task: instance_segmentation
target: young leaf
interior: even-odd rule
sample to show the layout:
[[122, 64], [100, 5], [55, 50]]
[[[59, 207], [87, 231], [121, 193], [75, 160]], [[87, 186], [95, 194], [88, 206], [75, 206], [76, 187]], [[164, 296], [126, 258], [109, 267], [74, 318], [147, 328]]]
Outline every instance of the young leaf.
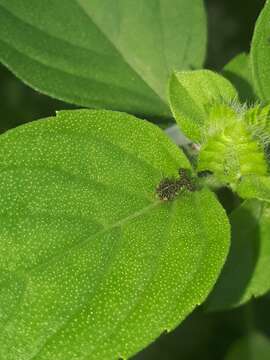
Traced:
[[163, 332], [172, 330], [206, 297], [216, 280], [227, 254], [229, 241], [229, 225], [224, 211], [213, 194], [206, 189], [192, 192], [185, 190], [172, 201], [163, 201], [157, 198], [156, 188], [164, 176], [177, 176], [179, 168], [189, 168], [189, 164], [181, 151], [155, 126], [126, 114], [106, 111], [61, 111], [57, 117], [38, 121], [15, 129], [0, 136], [0, 212], [1, 216], [0, 239], [1, 243], [0, 264], [1, 271], [0, 314], [0, 358], [25, 360], [110, 359], [127, 358], [148, 344]]
[[257, 93], [262, 100], [266, 101], [270, 101], [270, 39], [269, 35], [270, 10], [270, 1], [267, 0], [263, 9], [256, 23], [251, 48], [251, 63], [253, 76], [253, 80]]
[[228, 103], [237, 97], [237, 92], [230, 82], [223, 77], [209, 70], [198, 70], [194, 71], [188, 71], [176, 72], [171, 76], [169, 89], [170, 93], [170, 103], [172, 112], [181, 129], [187, 137], [194, 141], [200, 142], [202, 138], [202, 131], [204, 124], [208, 117], [207, 110], [210, 105], [215, 102], [223, 102]]
[[221, 74], [225, 77], [234, 85], [238, 92], [240, 98], [242, 102], [254, 102], [257, 100], [257, 96], [255, 95], [253, 82], [252, 81], [252, 75], [251, 71], [250, 58], [248, 54], [244, 53], [241, 53], [236, 56], [224, 67]]
[[171, 117], [167, 103], [166, 92], [168, 77], [174, 69], [185, 69], [202, 67], [206, 45], [206, 26], [205, 13], [202, 0], [169, 0], [146, 0], [116, 0], [112, 2], [105, 0], [84, 0], [40, 1], [0, 0], [0, 60], [25, 82], [39, 91], [67, 102], [90, 107], [99, 107], [125, 111], [149, 117]]
[[244, 176], [240, 181], [237, 186], [235, 191], [236, 191], [239, 196], [245, 199], [251, 199], [253, 198], [268, 202], [270, 202], [270, 177], [268, 176], [262, 176], [250, 175], [248, 176]]
[[270, 206], [256, 200], [247, 200], [238, 208], [231, 213], [230, 218], [232, 233], [231, 248], [220, 277], [208, 299], [206, 308], [211, 311], [222, 310], [238, 306], [246, 302], [255, 296], [256, 297], [264, 294], [270, 290]]
[[226, 360], [268, 360], [270, 352], [270, 339], [261, 334], [257, 332], [254, 332], [239, 340], [232, 345], [225, 359]]
[[268, 130], [267, 121], [269, 117], [269, 108], [262, 108], [258, 107], [247, 109], [240, 105], [229, 107], [221, 104], [212, 106], [209, 111], [209, 116], [203, 134], [204, 141], [201, 146], [197, 164], [197, 171], [204, 171], [209, 170], [214, 174], [221, 184], [228, 185], [234, 190], [238, 191], [239, 180], [243, 184], [246, 180], [248, 176], [256, 174], [257, 176], [266, 177], [268, 173], [267, 157], [264, 148], [265, 144], [268, 139], [268, 133], [265, 137], [265, 130]]

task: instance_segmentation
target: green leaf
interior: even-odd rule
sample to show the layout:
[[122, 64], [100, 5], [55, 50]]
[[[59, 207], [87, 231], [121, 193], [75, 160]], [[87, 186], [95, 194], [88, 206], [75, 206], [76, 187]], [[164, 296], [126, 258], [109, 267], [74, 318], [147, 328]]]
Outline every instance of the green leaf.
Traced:
[[202, 130], [208, 117], [208, 109], [210, 105], [216, 102], [221, 102], [230, 103], [233, 99], [237, 98], [237, 92], [230, 82], [218, 74], [208, 70], [196, 70], [194, 71], [188, 71], [176, 72], [172, 75], [169, 88], [171, 109], [174, 116], [181, 129], [187, 137], [198, 142], [200, 142], [202, 138]]
[[244, 53], [241, 53], [236, 56], [224, 67], [221, 74], [225, 77], [234, 85], [238, 92], [240, 98], [242, 102], [254, 102], [257, 100], [257, 96], [255, 95], [254, 88], [252, 80], [252, 75], [251, 71], [250, 58], [248, 54]]
[[210, 311], [222, 310], [238, 306], [246, 302], [252, 298], [262, 295], [270, 290], [270, 206], [257, 200], [247, 200], [238, 208], [231, 213], [230, 218], [232, 233], [231, 248], [226, 262], [218, 281], [207, 302], [206, 308]]
[[256, 92], [261, 99], [265, 101], [270, 101], [270, 36], [269, 38], [270, 31], [270, 1], [267, 0], [263, 9], [256, 23], [252, 41], [251, 50], [251, 62], [253, 77], [253, 81], [255, 86]]
[[235, 190], [238, 195], [244, 199], [251, 199], [253, 198], [268, 202], [270, 202], [270, 177], [268, 176], [263, 176], [250, 175], [246, 176], [243, 176], [242, 178], [237, 185]]
[[206, 18], [202, 0], [171, 0], [168, 5], [167, 0], [138, 0], [118, 0], [113, 2], [106, 0], [84, 0], [40, 1], [0, 0], [0, 60], [25, 82], [34, 88], [46, 94], [71, 103], [89, 107], [99, 107], [125, 111], [149, 117], [171, 117], [167, 103], [166, 90], [169, 76], [174, 69], [185, 69], [202, 67], [206, 45]]
[[129, 357], [152, 341], [163, 332], [172, 330], [199, 304], [203, 301], [215, 283], [228, 251], [230, 231], [226, 214], [212, 192], [206, 189], [194, 192], [184, 191], [173, 201], [162, 201], [157, 198], [156, 189], [163, 177], [177, 176], [179, 168], [190, 168], [189, 163], [183, 154], [158, 127], [123, 113], [100, 111], [81, 110], [59, 112], [56, 118], [45, 119], [12, 130], [0, 136], [0, 212], [1, 216], [0, 239], [1, 243], [0, 264], [1, 273], [0, 302], [0, 358], [8, 360], [18, 359], [22, 360], [113, 359]]
[[257, 332], [255, 332], [239, 340], [232, 345], [230, 350], [225, 359], [226, 360], [268, 360], [270, 352], [270, 339]]

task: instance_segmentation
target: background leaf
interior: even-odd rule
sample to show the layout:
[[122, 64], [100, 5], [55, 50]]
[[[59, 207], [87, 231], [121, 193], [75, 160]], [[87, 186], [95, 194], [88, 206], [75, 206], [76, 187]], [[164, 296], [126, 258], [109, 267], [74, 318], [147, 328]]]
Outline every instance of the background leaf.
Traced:
[[231, 249], [220, 277], [217, 282], [213, 291], [207, 301], [207, 309], [211, 311], [222, 310], [241, 305], [249, 300], [253, 297], [256, 297], [264, 294], [270, 290], [270, 206], [257, 200], [247, 200], [238, 208], [231, 213], [230, 218], [232, 232]]
[[0, 357], [10, 360], [15, 358], [43, 360], [75, 358], [116, 359], [132, 355], [166, 330], [170, 331], [206, 297], [216, 280], [227, 254], [229, 241], [229, 225], [224, 211], [213, 194], [207, 190], [183, 193], [173, 202], [163, 202], [156, 198], [155, 189], [163, 177], [177, 175], [179, 167], [190, 167], [181, 151], [155, 126], [125, 114], [112, 112], [82, 110], [60, 112], [57, 117], [32, 123], [6, 133], [0, 137], [1, 246], [0, 263], [1, 275], [0, 310]]
[[114, 6], [109, 0], [65, 0], [58, 2], [47, 0], [40, 2], [33, 0], [22, 2], [18, 0], [0, 0], [0, 60], [24, 81], [39, 91], [68, 102], [84, 106], [106, 108], [126, 111], [149, 117], [170, 117], [166, 95], [167, 83], [170, 73], [175, 69], [184, 69], [201, 67], [205, 55], [206, 39], [206, 23], [202, 0], [169, 0], [150, 0], [146, 1], [120, 0], [114, 1]]
[[270, 101], [270, 36], [270, 1], [267, 0], [263, 9], [256, 23], [251, 48], [251, 61], [253, 77], [253, 81], [257, 92], [260, 98], [265, 101]]
[[219, 71], [236, 55], [242, 52], [250, 52], [250, 45], [254, 29], [254, 25], [258, 17], [261, 10], [265, 4], [265, 0], [238, 0], [237, 2], [234, 0], [222, 0], [218, 1], [214, 0], [205, 0], [207, 9], [208, 37], [208, 53], [206, 63], [206, 68], [215, 69]]
[[9, 71], [4, 66], [0, 64], [0, 89], [1, 109], [0, 132], [1, 133], [11, 128], [26, 122], [32, 121], [38, 118], [48, 117], [52, 114], [55, 114], [55, 109], [59, 110], [62, 109], [73, 109], [73, 106], [51, 98], [36, 92], [30, 88], [26, 86]]
[[131, 359], [136, 360], [177, 360], [181, 359], [188, 360], [194, 360], [198, 359], [213, 360], [223, 359], [228, 350], [228, 346], [242, 335], [243, 319], [241, 308], [238, 313], [236, 310], [214, 313], [205, 313], [201, 306], [191, 314], [178, 327], [174, 332], [162, 336], [156, 341]]
[[222, 71], [222, 75], [226, 77], [234, 86], [237, 90], [240, 98], [242, 102], [246, 102], [251, 103], [257, 101], [257, 96], [255, 95], [254, 88], [252, 80], [252, 75], [251, 71], [250, 58], [248, 54], [244, 53], [241, 53], [236, 56], [224, 67]]
[[255, 332], [237, 341], [231, 348], [225, 359], [226, 360], [268, 360], [270, 352], [270, 342], [268, 338], [263, 335]]

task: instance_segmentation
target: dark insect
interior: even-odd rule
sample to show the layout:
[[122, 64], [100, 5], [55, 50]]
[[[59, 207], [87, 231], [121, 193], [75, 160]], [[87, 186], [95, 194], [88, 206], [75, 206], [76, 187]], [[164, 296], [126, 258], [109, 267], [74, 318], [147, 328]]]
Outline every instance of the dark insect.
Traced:
[[187, 189], [187, 190], [192, 192], [196, 190], [196, 188], [193, 180], [192, 177], [190, 170], [185, 169], [181, 168], [180, 168], [178, 172], [179, 174], [179, 178], [178, 182], [180, 183], [182, 189]]
[[160, 200], [169, 201], [173, 200], [178, 194], [184, 190], [193, 191], [197, 190], [196, 189], [190, 174], [189, 170], [181, 168], [179, 170], [179, 178], [164, 178], [160, 183], [156, 189], [156, 192], [160, 199]]
[[178, 180], [173, 178], [164, 178], [160, 183], [157, 188], [156, 191], [158, 195], [161, 200], [173, 200], [175, 197], [179, 192], [181, 189], [181, 187]]
[[214, 174], [213, 173], [213, 172], [209, 170], [204, 170], [202, 171], [201, 171], [197, 173], [198, 177], [203, 178], [201, 177], [206, 177]]

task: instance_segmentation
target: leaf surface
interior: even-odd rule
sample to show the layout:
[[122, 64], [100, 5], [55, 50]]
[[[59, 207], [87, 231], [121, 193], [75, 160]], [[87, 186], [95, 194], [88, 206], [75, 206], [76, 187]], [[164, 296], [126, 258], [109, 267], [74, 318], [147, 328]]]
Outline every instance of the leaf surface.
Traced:
[[53, 97], [72, 103], [89, 107], [99, 107], [125, 111], [148, 117], [170, 117], [166, 93], [168, 77], [174, 69], [184, 69], [201, 67], [204, 58], [206, 43], [206, 22], [202, 0], [169, 0], [140, 0], [135, 2], [131, 0], [116, 0], [112, 2], [108, 0], [71, 0], [55, 1], [49, 0], [41, 1], [0, 0], [0, 60], [25, 82], [34, 88]]
[[268, 102], [270, 99], [270, 33], [270, 1], [267, 0], [263, 9], [256, 23], [251, 46], [251, 64], [252, 68], [253, 80], [258, 96], [263, 100]]
[[205, 190], [191, 192], [185, 191], [171, 202], [162, 201], [156, 198], [156, 187], [164, 176], [176, 176], [180, 167], [189, 168], [189, 164], [182, 152], [155, 126], [126, 114], [107, 111], [79, 110], [59, 112], [56, 118], [45, 119], [12, 130], [0, 136], [0, 215], [1, 219], [0, 238], [1, 243], [0, 264], [0, 358], [25, 360], [108, 359], [127, 358], [144, 347], [165, 331], [170, 331], [204, 300], [215, 282], [228, 252], [230, 229], [225, 213], [212, 192]]
[[247, 200], [238, 208], [231, 213], [230, 218], [232, 233], [231, 248], [220, 277], [208, 299], [206, 308], [211, 311], [222, 310], [238, 306], [248, 301], [253, 297], [261, 296], [270, 290], [270, 206], [257, 200]]
[[216, 73], [209, 70], [197, 70], [193, 71], [187, 71], [175, 72], [171, 77], [169, 86], [171, 110], [178, 124], [185, 135], [192, 140], [199, 142], [202, 140], [202, 136], [204, 125], [208, 118], [208, 113], [209, 107], [215, 103], [228, 103], [237, 98], [237, 93], [234, 87], [228, 80]]
[[241, 197], [245, 199], [251, 199], [253, 198], [268, 202], [270, 202], [270, 177], [268, 176], [263, 176], [249, 175], [247, 176], [243, 176], [243, 177], [239, 182], [236, 188], [236, 193]]
[[224, 67], [221, 74], [225, 77], [234, 85], [238, 92], [240, 98], [242, 102], [255, 102], [257, 99], [254, 88], [253, 82], [250, 61], [250, 55], [245, 53], [241, 53], [236, 56]]
[[254, 332], [249, 335], [240, 339], [233, 344], [226, 357], [225, 360], [268, 360], [270, 352], [270, 339], [263, 335], [257, 332]]

